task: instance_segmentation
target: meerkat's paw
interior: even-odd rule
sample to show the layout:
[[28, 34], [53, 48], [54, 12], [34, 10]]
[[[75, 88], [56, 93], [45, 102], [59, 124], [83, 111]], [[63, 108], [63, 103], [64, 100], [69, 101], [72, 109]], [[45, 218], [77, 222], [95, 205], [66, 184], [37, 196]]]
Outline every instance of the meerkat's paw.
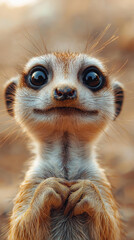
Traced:
[[68, 199], [68, 202], [65, 210], [64, 213], [66, 216], [70, 211], [74, 216], [76, 215], [80, 215], [84, 213], [86, 213], [91, 216], [93, 216], [96, 212], [100, 212], [103, 209], [104, 205], [99, 191], [97, 187], [89, 180], [79, 180], [71, 186], [70, 189], [71, 194], [70, 195]]
[[34, 194], [34, 196], [32, 200], [31, 205], [35, 205], [34, 206], [37, 210], [37, 208], [41, 209], [41, 213], [44, 207], [44, 214], [48, 216], [50, 214], [50, 210], [53, 208], [56, 209], [62, 207], [69, 194], [69, 190], [70, 191], [65, 180], [60, 178], [50, 177], [52, 178], [45, 179], [37, 188]]

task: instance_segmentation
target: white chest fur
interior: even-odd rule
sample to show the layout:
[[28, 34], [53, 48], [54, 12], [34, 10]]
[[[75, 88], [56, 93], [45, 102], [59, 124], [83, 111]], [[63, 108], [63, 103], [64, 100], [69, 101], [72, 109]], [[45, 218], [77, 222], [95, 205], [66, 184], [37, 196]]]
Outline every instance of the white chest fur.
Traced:
[[95, 158], [94, 154], [91, 152], [90, 147], [92, 147], [88, 144], [79, 140], [74, 137], [70, 136], [66, 133], [63, 136], [58, 139], [54, 139], [53, 141], [49, 140], [48, 140], [43, 144], [36, 144], [37, 148], [36, 153], [36, 157], [32, 165], [27, 174], [28, 179], [29, 178], [33, 177], [45, 178], [43, 179], [50, 177], [59, 177], [64, 178], [68, 180], [84, 179], [89, 178], [95, 175], [96, 176], [98, 171], [98, 167]]

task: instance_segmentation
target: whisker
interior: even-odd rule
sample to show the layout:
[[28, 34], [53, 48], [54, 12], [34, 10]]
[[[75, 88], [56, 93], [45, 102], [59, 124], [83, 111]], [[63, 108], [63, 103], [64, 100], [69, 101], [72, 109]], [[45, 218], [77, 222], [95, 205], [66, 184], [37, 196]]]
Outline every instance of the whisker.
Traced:
[[104, 43], [102, 47], [95, 51], [94, 50], [94, 54], [102, 52], [103, 49], [104, 51], [104, 48], [110, 44], [118, 39], [118, 36], [116, 36], [110, 40], [108, 40], [108, 41]]
[[[130, 140], [131, 140], [129, 132], [127, 131], [121, 123], [122, 122], [118, 119], [117, 118], [116, 123], [115, 125], [113, 122], [110, 122], [110, 128], [117, 138], [118, 140], [118, 138], [122, 140], [121, 141], [125, 143], [126, 144], [127, 142], [127, 145]], [[120, 126], [121, 130], [120, 132], [119, 128]], [[123, 136], [122, 138], [123, 134], [125, 134], [124, 138]]]
[[101, 34], [100, 34], [96, 40], [96, 42], [90, 47], [90, 51], [94, 51], [92, 50], [95, 49], [98, 45], [104, 36], [111, 26], [111, 24], [108, 24]]
[[89, 33], [88, 32], [86, 44], [84, 49], [83, 52], [86, 53], [88, 52], [89, 46], [89, 41], [90, 43], [94, 41], [94, 37], [92, 35], [91, 37]]
[[14, 132], [15, 134], [16, 130], [15, 132], [16, 128], [15, 126], [12, 131], [11, 130], [8, 134], [7, 133], [5, 137], [1, 138], [0, 143], [1, 148], [13, 134]]
[[45, 53], [48, 53], [48, 48], [47, 50], [46, 43], [45, 42], [42, 34], [40, 30], [39, 33], [41, 40], [44, 50]]
[[[28, 36], [27, 37], [24, 33], [25, 38], [32, 44], [34, 48], [37, 52], [38, 54], [42, 55], [42, 51], [37, 47], [38, 44], [30, 33], [26, 31], [26, 32]], [[29, 35], [30, 38], [28, 38]]]
[[128, 59], [126, 59], [126, 60], [115, 73], [116, 74], [120, 72], [121, 72], [121, 71], [125, 66], [126, 68], [127, 62], [128, 64]]
[[23, 45], [19, 43], [20, 47], [27, 51], [30, 55], [30, 57], [37, 56], [38, 56], [38, 54], [34, 52], [33, 52], [27, 48], [23, 46]]

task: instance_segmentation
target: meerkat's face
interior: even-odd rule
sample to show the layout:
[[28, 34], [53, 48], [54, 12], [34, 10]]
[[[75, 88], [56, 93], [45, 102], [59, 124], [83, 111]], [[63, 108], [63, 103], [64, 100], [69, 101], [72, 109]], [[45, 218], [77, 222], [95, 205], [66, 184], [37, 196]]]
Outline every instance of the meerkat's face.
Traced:
[[10, 115], [14, 116], [16, 120], [26, 128], [33, 133], [38, 131], [42, 135], [49, 131], [69, 131], [80, 134], [95, 135], [102, 130], [108, 121], [115, 119], [120, 112], [122, 106], [123, 96], [123, 91], [119, 83], [110, 81], [105, 68], [100, 61], [85, 54], [65, 53], [53, 53], [51, 54], [47, 54], [43, 56], [32, 58], [26, 65], [22, 74], [15, 79], [11, 79], [6, 88], [5, 95], [7, 108]]

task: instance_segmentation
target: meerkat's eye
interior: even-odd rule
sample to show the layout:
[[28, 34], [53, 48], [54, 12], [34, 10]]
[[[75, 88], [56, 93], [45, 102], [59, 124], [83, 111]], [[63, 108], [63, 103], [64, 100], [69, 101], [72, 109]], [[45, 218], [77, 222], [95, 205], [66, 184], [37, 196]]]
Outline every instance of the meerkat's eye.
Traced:
[[93, 91], [96, 91], [100, 89], [104, 86], [105, 82], [105, 78], [101, 72], [95, 67], [89, 67], [85, 69], [82, 74], [82, 80], [84, 84], [85, 85], [90, 89]]
[[34, 67], [29, 73], [27, 78], [28, 84], [31, 88], [35, 89], [39, 89], [40, 88], [48, 82], [48, 73], [47, 69], [41, 66], [36, 66], [38, 67]]

